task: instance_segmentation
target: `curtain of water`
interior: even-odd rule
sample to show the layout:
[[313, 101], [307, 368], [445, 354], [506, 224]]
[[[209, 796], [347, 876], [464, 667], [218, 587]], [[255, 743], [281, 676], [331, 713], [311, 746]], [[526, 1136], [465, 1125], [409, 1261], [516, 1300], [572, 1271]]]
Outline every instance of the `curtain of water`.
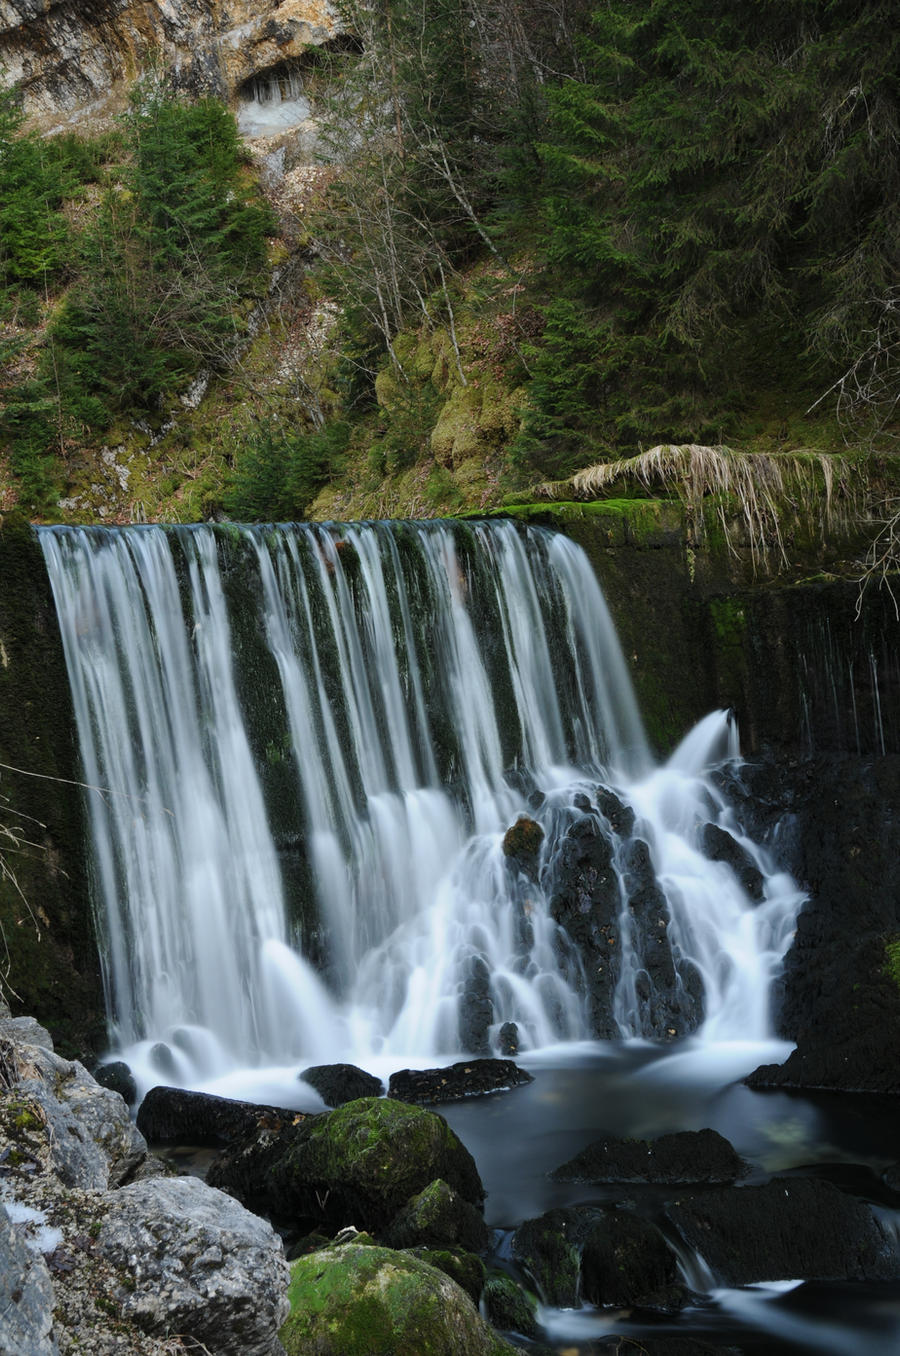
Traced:
[[[689, 957], [703, 980], [707, 1028], [718, 1035], [764, 1036], [768, 982], [784, 951], [799, 896], [749, 843], [767, 878], [766, 901], [755, 909], [728, 867], [705, 860], [695, 841], [704, 822], [730, 823], [728, 807], [703, 778], [704, 766], [727, 755], [724, 716], [697, 732], [665, 769], [653, 769], [622, 656], [599, 588], [583, 553], [565, 538], [507, 523], [456, 525], [431, 523], [225, 529], [43, 529], [41, 533], [65, 647], [89, 792], [95, 882], [114, 1039], [121, 1047], [167, 1039], [184, 1082], [230, 1064], [373, 1057], [434, 1057], [466, 1046], [466, 1008], [486, 1002], [492, 1043], [504, 1022], [516, 1022], [522, 1048], [590, 1036], [583, 962], [551, 914], [545, 891], [559, 847], [578, 815], [577, 800], [600, 779], [633, 804], [671, 915], [670, 939], [675, 958]], [[317, 896], [324, 983], [292, 943], [271, 818], [285, 819], [285, 805], [266, 805], [264, 754], [254, 743], [254, 709], [278, 708], [297, 803], [293, 810]], [[622, 889], [623, 961], [614, 1014], [622, 1035], [641, 1034], [641, 949]], [[546, 830], [539, 871], [518, 873], [502, 851], [503, 833], [522, 814], [534, 815]], [[247, 668], [247, 625], [270, 665], [263, 686]], [[240, 603], [229, 602], [229, 579], [241, 578]]]

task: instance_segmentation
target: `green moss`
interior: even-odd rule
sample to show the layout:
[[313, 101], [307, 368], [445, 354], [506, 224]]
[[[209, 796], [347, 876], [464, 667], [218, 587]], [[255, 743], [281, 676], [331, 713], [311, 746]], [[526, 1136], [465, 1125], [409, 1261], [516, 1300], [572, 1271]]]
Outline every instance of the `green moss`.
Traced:
[[888, 976], [900, 992], [900, 935], [887, 941], [885, 945], [885, 968]]
[[452, 1349], [454, 1356], [501, 1356], [511, 1350], [479, 1317], [470, 1299], [447, 1275], [410, 1254], [382, 1248], [348, 1244], [309, 1255], [293, 1263], [288, 1295], [292, 1311], [279, 1336], [289, 1356], [374, 1356], [443, 1356]]

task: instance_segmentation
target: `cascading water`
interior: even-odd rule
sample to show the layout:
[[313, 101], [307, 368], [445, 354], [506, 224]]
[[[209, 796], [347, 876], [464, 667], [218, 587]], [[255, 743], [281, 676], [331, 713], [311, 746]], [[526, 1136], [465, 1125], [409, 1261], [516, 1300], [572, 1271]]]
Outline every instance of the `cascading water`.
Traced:
[[[291, 1066], [341, 1059], [392, 1068], [496, 1048], [502, 1026], [514, 1022], [522, 1051], [611, 1032], [626, 1037], [690, 1032], [721, 1041], [767, 1037], [769, 983], [786, 949], [801, 896], [741, 832], [706, 771], [737, 752], [725, 714], [706, 719], [663, 768], [653, 768], [615, 632], [586, 557], [564, 536], [499, 523], [40, 530], [62, 630], [89, 793], [95, 885], [113, 1036], [145, 1085], [161, 1079], [200, 1087], [237, 1066]], [[596, 943], [619, 945], [606, 1030], [596, 1014], [595, 961], [560, 924], [560, 893], [575, 894], [604, 872], [585, 866], [575, 886], [564, 867], [586, 840], [605, 852], [616, 927]], [[709, 824], [721, 830], [762, 882], [753, 899], [735, 867], [703, 850]], [[529, 862], [504, 835], [522, 817], [538, 837]], [[567, 905], [592, 918], [592, 896]]]

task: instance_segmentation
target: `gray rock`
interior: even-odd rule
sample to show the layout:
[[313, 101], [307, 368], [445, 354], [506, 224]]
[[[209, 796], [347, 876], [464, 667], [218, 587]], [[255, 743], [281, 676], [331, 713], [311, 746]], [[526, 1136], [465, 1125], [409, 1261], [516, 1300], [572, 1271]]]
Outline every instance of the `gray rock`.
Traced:
[[40, 1025], [34, 1017], [26, 1016], [14, 1018], [9, 1016], [8, 1007], [5, 1018], [0, 1009], [0, 1038], [4, 1038], [18, 1044], [24, 1044], [38, 1046], [50, 1051], [54, 1048], [52, 1038], [46, 1028]]
[[31, 1251], [17, 1234], [4, 1207], [0, 1203], [0, 1353], [26, 1353], [30, 1356], [57, 1356], [58, 1346], [52, 1335], [54, 1299], [53, 1286], [46, 1263], [40, 1253]]
[[269, 1224], [223, 1193], [192, 1177], [153, 1179], [129, 1184], [113, 1194], [97, 1240], [98, 1251], [128, 1275], [119, 1298], [123, 1315], [150, 1333], [177, 1332], [204, 1344], [212, 1356], [279, 1356], [284, 1351], [276, 1335], [288, 1312], [287, 1288], [289, 1273], [280, 1238]]
[[102, 1190], [122, 1183], [147, 1155], [147, 1143], [131, 1121], [126, 1104], [119, 1094], [99, 1086], [82, 1064], [65, 1060], [41, 1045], [18, 1046], [20, 1074], [17, 1090], [39, 1105], [46, 1119], [52, 1168], [66, 1186]]

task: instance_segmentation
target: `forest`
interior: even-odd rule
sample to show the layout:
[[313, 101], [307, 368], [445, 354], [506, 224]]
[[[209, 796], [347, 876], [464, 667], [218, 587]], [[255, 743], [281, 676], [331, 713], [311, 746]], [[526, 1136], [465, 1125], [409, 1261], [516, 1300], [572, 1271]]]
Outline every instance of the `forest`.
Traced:
[[[353, 38], [315, 64], [321, 178], [302, 224], [267, 199], [229, 110], [213, 99], [186, 100], [160, 70], [142, 78], [115, 129], [43, 139], [23, 126], [13, 91], [0, 106], [0, 452], [6, 499], [52, 520], [80, 448], [144, 440], [152, 475], [163, 481], [216, 429], [228, 429], [184, 514], [293, 519], [313, 511], [323, 486], [369, 490], [413, 472], [421, 515], [493, 504], [662, 443], [778, 453], [810, 448], [867, 459], [892, 450], [900, 389], [900, 126], [897, 27], [886, 3], [810, 0], [732, 6], [713, 0], [617, 0], [602, 7], [566, 0], [526, 5], [518, 0], [342, 0], [343, 25]], [[327, 305], [337, 317], [325, 356], [288, 392], [253, 371], [255, 332], [275, 265], [288, 252], [304, 261], [287, 306]], [[171, 412], [200, 375], [210, 391], [174, 454]]]

